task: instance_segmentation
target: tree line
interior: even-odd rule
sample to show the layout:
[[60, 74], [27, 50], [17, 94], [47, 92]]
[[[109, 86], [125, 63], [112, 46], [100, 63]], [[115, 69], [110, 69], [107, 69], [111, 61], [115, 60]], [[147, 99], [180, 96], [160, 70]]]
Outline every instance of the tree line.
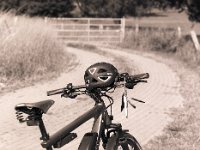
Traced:
[[175, 8], [181, 11], [186, 11], [188, 14], [190, 20], [196, 21], [200, 22], [200, 0], [0, 0], [0, 11], [10, 11], [18, 15], [27, 14], [25, 15], [36, 16], [61, 17], [72, 17], [76, 16], [83, 17], [112, 17], [135, 16], [139, 16], [146, 15], [150, 13], [152, 8], [164, 9], [171, 8]]

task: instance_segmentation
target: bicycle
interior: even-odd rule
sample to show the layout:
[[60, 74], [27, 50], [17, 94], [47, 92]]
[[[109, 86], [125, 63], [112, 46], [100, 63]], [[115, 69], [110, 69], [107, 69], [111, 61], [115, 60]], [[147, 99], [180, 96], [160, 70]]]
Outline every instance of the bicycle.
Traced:
[[[49, 150], [53, 150], [53, 148], [60, 148], [67, 144], [76, 138], [77, 134], [71, 132], [84, 123], [94, 117], [94, 121], [92, 130], [84, 135], [78, 148], [78, 150], [98, 150], [100, 146], [100, 141], [102, 141], [102, 145], [104, 149], [109, 150], [116, 150], [121, 147], [124, 150], [142, 150], [142, 148], [134, 136], [131, 135], [128, 130], [122, 129], [122, 124], [111, 123], [114, 118], [112, 114], [112, 106], [114, 102], [113, 98], [106, 93], [110, 92], [114, 92], [115, 89], [119, 87], [124, 87], [124, 91], [122, 96], [122, 100], [121, 111], [125, 109], [126, 117], [128, 117], [128, 104], [130, 104], [133, 108], [137, 107], [127, 99], [127, 89], [133, 89], [135, 85], [141, 82], [147, 83], [145, 79], [149, 78], [149, 74], [147, 73], [135, 75], [129, 75], [128, 73], [116, 74], [113, 79], [114, 79], [113, 83], [109, 82], [106, 86], [102, 86], [98, 85], [98, 88], [94, 88], [97, 84], [93, 84], [93, 86], [90, 86], [88, 78], [88, 72], [86, 70], [85, 77], [86, 84], [78, 86], [74, 86], [70, 82], [66, 87], [54, 90], [48, 91], [47, 94], [49, 96], [57, 94], [61, 94], [62, 97], [75, 99], [79, 95], [83, 94], [87, 95], [95, 101], [95, 106], [66, 126], [58, 131], [54, 134], [50, 136], [47, 132], [45, 126], [43, 122], [42, 115], [47, 112], [50, 107], [54, 104], [54, 100], [47, 100], [34, 103], [23, 103], [16, 105], [15, 110], [16, 110], [17, 118], [21, 123], [26, 122], [28, 126], [39, 126], [42, 141], [41, 145], [44, 149]], [[103, 81], [107, 81], [111, 74], [107, 72], [103, 77], [101, 69], [101, 76]], [[106, 106], [103, 97], [107, 98], [110, 103]], [[144, 103], [146, 102], [133, 98], [131, 99], [140, 102]], [[94, 74], [94, 70], [88, 71], [92, 74]], [[25, 119], [24, 114], [28, 115]], [[108, 108], [110, 108], [110, 113], [108, 112]]]

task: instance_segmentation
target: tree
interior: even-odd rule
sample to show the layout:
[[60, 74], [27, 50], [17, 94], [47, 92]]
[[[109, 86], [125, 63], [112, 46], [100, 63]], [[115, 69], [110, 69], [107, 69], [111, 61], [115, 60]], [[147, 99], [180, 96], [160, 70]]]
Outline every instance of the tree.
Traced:
[[76, 6], [72, 5], [74, 4], [73, 0], [1, 0], [0, 3], [0, 9], [4, 11], [13, 11], [17, 14], [26, 14], [32, 16], [40, 16], [57, 17], [62, 17], [71, 16], [71, 12], [74, 8]]
[[161, 9], [165, 8], [164, 9], [168, 7], [173, 8], [174, 8], [178, 9], [182, 11], [185, 10], [188, 15], [188, 16], [191, 21], [195, 21], [200, 22], [200, 0], [151, 0], [152, 2], [152, 7], [156, 7]]
[[13, 9], [17, 9], [17, 8], [19, 5], [19, 0], [0, 0], [0, 10], [5, 11], [7, 11]]
[[187, 10], [189, 17], [190, 20], [200, 22], [200, 1], [198, 0], [187, 0], [187, 4], [186, 2], [187, 6], [188, 10]]
[[[103, 17], [122, 17], [126, 15], [136, 16], [144, 12], [150, 3], [149, 4], [149, 0], [109, 0], [76, 0], [77, 4], [77, 5], [81, 11], [83, 17], [84, 16]], [[140, 13], [138, 13], [138, 8], [142, 8], [144, 9], [140, 9]]]
[[116, 9], [120, 9], [117, 7], [123, 7], [118, 4], [121, 1], [119, 0], [109, 0], [111, 1], [105, 0], [76, 0], [77, 4], [77, 5], [81, 11], [81, 15], [83, 16], [92, 17], [114, 17], [118, 16], [116, 14], [118, 10]]

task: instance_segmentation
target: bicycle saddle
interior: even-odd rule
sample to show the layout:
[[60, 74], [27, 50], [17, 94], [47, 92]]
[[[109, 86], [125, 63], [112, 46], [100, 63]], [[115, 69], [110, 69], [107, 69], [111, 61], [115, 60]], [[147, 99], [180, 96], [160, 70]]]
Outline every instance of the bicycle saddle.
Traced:
[[18, 111], [28, 114], [35, 113], [46, 113], [50, 107], [54, 104], [54, 101], [52, 100], [46, 100], [42, 101], [34, 103], [21, 103], [15, 106], [15, 110]]

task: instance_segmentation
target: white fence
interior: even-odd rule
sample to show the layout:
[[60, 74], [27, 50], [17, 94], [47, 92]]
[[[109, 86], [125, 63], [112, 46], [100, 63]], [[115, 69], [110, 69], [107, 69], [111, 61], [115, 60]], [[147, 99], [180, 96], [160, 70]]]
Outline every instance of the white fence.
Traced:
[[45, 18], [45, 22], [53, 25], [58, 33], [58, 38], [63, 40], [67, 42], [73, 41], [74, 42], [80, 42], [95, 43], [99, 44], [108, 43], [118, 43], [123, 41], [125, 34], [125, 19], [123, 18]]

